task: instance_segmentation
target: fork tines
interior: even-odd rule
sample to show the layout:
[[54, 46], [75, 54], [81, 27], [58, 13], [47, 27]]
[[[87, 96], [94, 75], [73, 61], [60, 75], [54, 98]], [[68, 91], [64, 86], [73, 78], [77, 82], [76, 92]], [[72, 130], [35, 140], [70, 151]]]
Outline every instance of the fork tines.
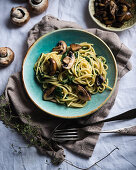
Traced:
[[78, 140], [78, 132], [76, 128], [72, 128], [74, 129], [69, 129], [57, 130], [55, 131], [52, 139], [59, 142], [59, 141], [62, 142], [60, 141], [73, 140]]

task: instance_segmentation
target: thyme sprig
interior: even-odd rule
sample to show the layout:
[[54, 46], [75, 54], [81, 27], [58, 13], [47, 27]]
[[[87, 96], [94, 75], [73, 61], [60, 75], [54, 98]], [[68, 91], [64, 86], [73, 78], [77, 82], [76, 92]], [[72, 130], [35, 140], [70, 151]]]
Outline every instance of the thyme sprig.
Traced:
[[[24, 136], [27, 141], [28, 141], [30, 146], [34, 145], [39, 148], [39, 147], [42, 148], [53, 151], [55, 152], [49, 142], [44, 139], [43, 141], [40, 131], [40, 128], [37, 126], [32, 126], [30, 122], [31, 122], [31, 116], [27, 114], [20, 114], [20, 116], [15, 114], [14, 114], [12, 110], [9, 102], [5, 99], [4, 95], [3, 94], [0, 98], [0, 120], [4, 123], [7, 128], [9, 127], [16, 130], [20, 134]], [[20, 119], [21, 116], [27, 123], [23, 123]], [[12, 147], [13, 149], [13, 144]]]

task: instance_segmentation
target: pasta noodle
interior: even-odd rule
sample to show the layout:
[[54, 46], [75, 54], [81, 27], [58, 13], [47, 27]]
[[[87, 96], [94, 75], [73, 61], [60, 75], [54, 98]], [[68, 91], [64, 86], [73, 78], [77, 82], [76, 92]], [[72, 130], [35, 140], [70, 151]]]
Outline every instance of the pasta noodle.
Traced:
[[[45, 91], [51, 87], [54, 87], [53, 92], [50, 96], [49, 100], [54, 101], [61, 104], [65, 104], [69, 107], [84, 107], [86, 104], [88, 102], [80, 97], [79, 96], [77, 85], [81, 85], [90, 96], [97, 93], [101, 93], [107, 88], [112, 91], [112, 88], [108, 86], [108, 79], [106, 78], [107, 74], [108, 65], [106, 63], [106, 59], [102, 56], [97, 56], [93, 47], [93, 44], [87, 43], [88, 42], [84, 42], [79, 44], [81, 48], [78, 50], [73, 52], [75, 57], [75, 59], [74, 63], [70, 69], [64, 69], [62, 66], [63, 60], [66, 56], [69, 51], [71, 50], [70, 47], [67, 47], [67, 52], [62, 55], [58, 51], [54, 51], [46, 54], [42, 53], [35, 64], [34, 67], [36, 78], [41, 85], [42, 85], [43, 91]], [[50, 66], [49, 59], [53, 59], [53, 61], [55, 61], [57, 65], [57, 69], [54, 75], [50, 75]]]

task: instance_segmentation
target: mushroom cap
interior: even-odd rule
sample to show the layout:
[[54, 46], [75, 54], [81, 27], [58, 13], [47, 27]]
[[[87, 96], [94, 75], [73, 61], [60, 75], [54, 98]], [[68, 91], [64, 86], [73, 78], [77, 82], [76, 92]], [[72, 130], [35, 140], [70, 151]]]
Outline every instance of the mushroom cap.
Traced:
[[101, 75], [97, 75], [95, 80], [96, 82], [96, 86], [101, 86], [102, 84], [105, 80], [105, 78]]
[[19, 6], [17, 7], [13, 7], [11, 10], [10, 16], [12, 23], [18, 26], [21, 26], [25, 24], [29, 21], [30, 17], [29, 13], [26, 8], [22, 7], [23, 6]]
[[10, 48], [6, 47], [1, 47], [0, 50], [0, 66], [4, 67], [9, 65], [10, 64], [11, 64], [14, 59], [14, 53]]
[[47, 9], [48, 5], [48, 0], [28, 0], [29, 7], [31, 12], [35, 14], [41, 14], [42, 13]]
[[79, 99], [84, 100], [82, 101], [87, 101], [91, 100], [91, 96], [90, 95], [85, 88], [84, 88], [80, 85], [77, 86], [77, 91]]
[[52, 77], [56, 72], [57, 68], [57, 64], [55, 60], [52, 58], [50, 58], [48, 59], [49, 63], [49, 73]]
[[57, 86], [51, 86], [50, 88], [46, 89], [43, 95], [43, 99], [46, 100], [52, 100], [53, 98], [52, 94], [56, 87]]
[[79, 44], [71, 44], [70, 47], [72, 51], [76, 51], [82, 48], [81, 47]]

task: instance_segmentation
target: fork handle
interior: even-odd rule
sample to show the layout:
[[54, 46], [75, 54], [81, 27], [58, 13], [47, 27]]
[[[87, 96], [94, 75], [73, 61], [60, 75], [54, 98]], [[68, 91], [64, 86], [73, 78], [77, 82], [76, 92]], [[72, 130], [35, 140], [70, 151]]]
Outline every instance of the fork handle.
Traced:
[[116, 133], [124, 135], [134, 135], [135, 137], [136, 133], [136, 126], [131, 126], [129, 127], [121, 128], [119, 129], [111, 130], [97, 131], [89, 131], [89, 133]]
[[[119, 120], [123, 120], [136, 118], [136, 109], [131, 109], [133, 110], [129, 110], [123, 113], [116, 116], [114, 116], [110, 118], [105, 119], [100, 121], [92, 122], [91, 125], [94, 125], [100, 123], [114, 121]], [[90, 125], [89, 123], [88, 125]]]

